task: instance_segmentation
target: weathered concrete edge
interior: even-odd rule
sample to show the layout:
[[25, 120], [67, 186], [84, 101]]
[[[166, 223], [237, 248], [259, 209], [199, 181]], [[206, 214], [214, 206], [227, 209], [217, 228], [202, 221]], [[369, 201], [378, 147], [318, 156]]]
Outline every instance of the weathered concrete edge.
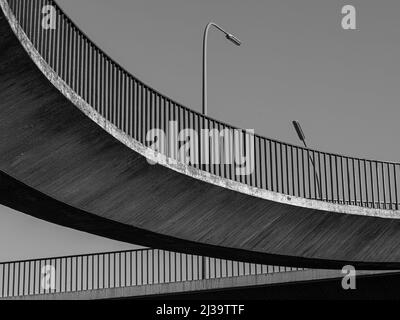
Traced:
[[[182, 282], [136, 286], [120, 288], [102, 289], [98, 290], [75, 292], [28, 296], [8, 298], [2, 300], [90, 300], [113, 299], [135, 297], [158, 296], [178, 293], [199, 292], [212, 290], [251, 287], [280, 284], [321, 280], [338, 279], [338, 285], [340, 288], [343, 275], [340, 270], [306, 270], [304, 271], [280, 272], [269, 274], [253, 275], [238, 277], [212, 279]], [[390, 273], [394, 271], [357, 271], [356, 276], [364, 276]]]
[[322, 201], [302, 198], [283, 194], [250, 186], [224, 178], [206, 172], [165, 157], [148, 147], [133, 139], [104, 118], [93, 108], [70, 88], [45, 61], [33, 45], [21, 27], [12, 12], [6, 0], [0, 0], [0, 5], [13, 31], [33, 61], [41, 71], [56, 88], [82, 112], [93, 121], [126, 146], [150, 160], [177, 172], [208, 183], [238, 192], [248, 195], [283, 204], [334, 213], [346, 214], [375, 217], [379, 218], [400, 219], [400, 211], [366, 208], [355, 206], [339, 204], [335, 204]]

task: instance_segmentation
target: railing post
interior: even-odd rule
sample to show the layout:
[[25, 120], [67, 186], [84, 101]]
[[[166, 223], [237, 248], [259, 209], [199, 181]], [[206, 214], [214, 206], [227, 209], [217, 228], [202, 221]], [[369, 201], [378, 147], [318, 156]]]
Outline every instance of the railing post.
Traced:
[[206, 260], [204, 256], [201, 257], [202, 267], [202, 278], [200, 279], [205, 280], [207, 278], [206, 275], [206, 262], [205, 262]]

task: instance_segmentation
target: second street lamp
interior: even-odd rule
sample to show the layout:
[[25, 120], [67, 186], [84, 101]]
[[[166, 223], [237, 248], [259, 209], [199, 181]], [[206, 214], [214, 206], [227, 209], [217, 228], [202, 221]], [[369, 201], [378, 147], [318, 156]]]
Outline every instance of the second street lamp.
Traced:
[[239, 47], [242, 43], [237, 37], [229, 33], [222, 28], [216, 24], [212, 22], [211, 22], [207, 24], [207, 25], [204, 32], [203, 45], [203, 107], [202, 109], [203, 115], [208, 115], [208, 109], [207, 98], [208, 100], [207, 91], [207, 46], [208, 34], [209, 30], [212, 26], [219, 30], [225, 34], [227, 39]]
[[[292, 121], [293, 125], [299, 138], [303, 143], [306, 148], [308, 149], [306, 142], [305, 134], [304, 133], [299, 122], [297, 121]], [[319, 199], [322, 200], [322, 192], [321, 194], [322, 189], [320, 180], [316, 170], [315, 164], [313, 159], [309, 154], [309, 158], [314, 168], [314, 175], [316, 180], [318, 191]]]

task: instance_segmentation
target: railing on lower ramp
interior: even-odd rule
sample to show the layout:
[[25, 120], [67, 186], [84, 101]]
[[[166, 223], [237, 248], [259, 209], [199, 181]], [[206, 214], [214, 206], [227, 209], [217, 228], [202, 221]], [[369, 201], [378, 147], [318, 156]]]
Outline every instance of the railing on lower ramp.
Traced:
[[5, 298], [48, 294], [65, 293], [158, 284], [244, 276], [304, 270], [299, 268], [295, 268], [255, 264], [173, 252], [155, 249], [142, 249], [138, 250], [123, 251], [59, 257], [0, 263], [0, 298]]

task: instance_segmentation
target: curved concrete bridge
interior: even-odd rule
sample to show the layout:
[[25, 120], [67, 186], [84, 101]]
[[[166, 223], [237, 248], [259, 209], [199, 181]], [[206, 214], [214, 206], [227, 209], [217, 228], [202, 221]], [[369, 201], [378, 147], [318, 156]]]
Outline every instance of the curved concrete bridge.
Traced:
[[[51, 222], [122, 241], [186, 253], [198, 254], [258, 263], [307, 267], [340, 268], [347, 263], [365, 269], [391, 269], [400, 267], [400, 217], [397, 185], [400, 173], [399, 164], [354, 158], [307, 149], [251, 134], [200, 114], [177, 103], [141, 82], [122, 68], [86, 37], [52, 0], [0, 0], [1, 9], [0, 22], [0, 199], [2, 204]], [[166, 131], [171, 121], [176, 122], [180, 130], [189, 128], [196, 132], [206, 129], [228, 130], [228, 137], [223, 144], [223, 155], [244, 151], [251, 172], [238, 175], [238, 162], [211, 162], [210, 148], [200, 136], [200, 149], [190, 154], [189, 161], [183, 161], [170, 145], [166, 150], [153, 150], [146, 138], [149, 131], [157, 128]], [[45, 28], [41, 21], [50, 14], [54, 23]], [[239, 144], [234, 143], [235, 131], [239, 137]], [[148, 160], [157, 161], [159, 165], [151, 165]], [[176, 137], [172, 137], [175, 146], [179, 146]]]

